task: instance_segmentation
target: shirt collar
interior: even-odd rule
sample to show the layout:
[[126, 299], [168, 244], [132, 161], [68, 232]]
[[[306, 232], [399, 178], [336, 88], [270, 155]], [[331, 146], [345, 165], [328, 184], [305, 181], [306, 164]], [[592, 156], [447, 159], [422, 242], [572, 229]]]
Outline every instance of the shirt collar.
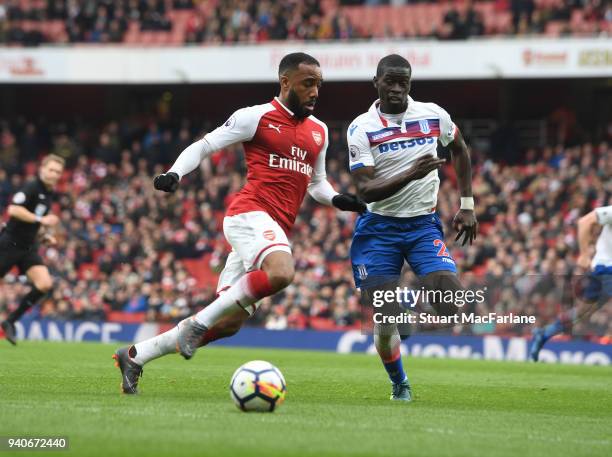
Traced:
[[[378, 107], [380, 104], [380, 99], [377, 99], [371, 106], [368, 111], [372, 117], [378, 121], [384, 127], [388, 127], [388, 121], [380, 115], [378, 111]], [[407, 116], [410, 110], [413, 100], [409, 95], [408, 98], [408, 106], [404, 116], [405, 117]]]
[[295, 119], [294, 113], [281, 102], [278, 97], [274, 97], [272, 103], [279, 111], [283, 112], [290, 118]]

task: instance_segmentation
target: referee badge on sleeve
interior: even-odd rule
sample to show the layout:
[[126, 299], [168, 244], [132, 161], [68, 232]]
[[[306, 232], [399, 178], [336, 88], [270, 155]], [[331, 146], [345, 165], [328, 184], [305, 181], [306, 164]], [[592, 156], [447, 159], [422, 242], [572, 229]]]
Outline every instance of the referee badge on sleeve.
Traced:
[[25, 193], [20, 191], [21, 192], [17, 192], [13, 197], [12, 202], [19, 205], [25, 203], [26, 199], [26, 197]]

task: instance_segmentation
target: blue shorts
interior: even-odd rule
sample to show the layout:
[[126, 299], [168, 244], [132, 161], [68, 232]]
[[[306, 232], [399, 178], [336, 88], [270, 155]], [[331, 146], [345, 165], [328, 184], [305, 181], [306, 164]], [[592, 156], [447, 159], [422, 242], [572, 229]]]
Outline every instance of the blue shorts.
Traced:
[[357, 287], [362, 287], [362, 283], [367, 280], [373, 286], [398, 279], [405, 260], [417, 276], [423, 276], [436, 271], [457, 271], [454, 261], [444, 242], [443, 229], [437, 213], [407, 218], [384, 216], [368, 212], [357, 219], [351, 246], [351, 259], [354, 278]]
[[587, 284], [583, 292], [583, 298], [589, 301], [598, 301], [600, 305], [605, 304], [612, 296], [612, 266], [597, 265], [588, 276]]

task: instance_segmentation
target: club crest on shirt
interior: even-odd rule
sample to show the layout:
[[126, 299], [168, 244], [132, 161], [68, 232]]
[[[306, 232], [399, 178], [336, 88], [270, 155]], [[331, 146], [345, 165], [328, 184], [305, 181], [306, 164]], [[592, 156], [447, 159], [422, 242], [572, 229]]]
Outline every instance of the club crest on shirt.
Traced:
[[272, 242], [275, 238], [275, 234], [273, 230], [267, 230], [263, 232], [263, 237], [268, 240]]
[[322, 136], [320, 132], [316, 131], [312, 131], [312, 135], [315, 142], [319, 147], [322, 143]]
[[431, 131], [428, 120], [424, 119], [426, 120], [419, 120], [420, 131], [424, 134], [427, 134], [431, 132]]

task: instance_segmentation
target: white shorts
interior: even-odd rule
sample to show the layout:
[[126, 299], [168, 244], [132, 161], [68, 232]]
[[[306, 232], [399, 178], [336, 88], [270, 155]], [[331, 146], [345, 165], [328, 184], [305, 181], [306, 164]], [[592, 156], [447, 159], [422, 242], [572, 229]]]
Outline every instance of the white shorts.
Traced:
[[259, 269], [266, 256], [272, 252], [283, 251], [292, 254], [288, 238], [282, 228], [266, 213], [262, 211], [254, 211], [230, 216], [226, 216], [223, 221], [223, 230], [225, 236], [232, 248], [218, 282], [217, 293], [224, 291], [236, 282], [248, 271]]

